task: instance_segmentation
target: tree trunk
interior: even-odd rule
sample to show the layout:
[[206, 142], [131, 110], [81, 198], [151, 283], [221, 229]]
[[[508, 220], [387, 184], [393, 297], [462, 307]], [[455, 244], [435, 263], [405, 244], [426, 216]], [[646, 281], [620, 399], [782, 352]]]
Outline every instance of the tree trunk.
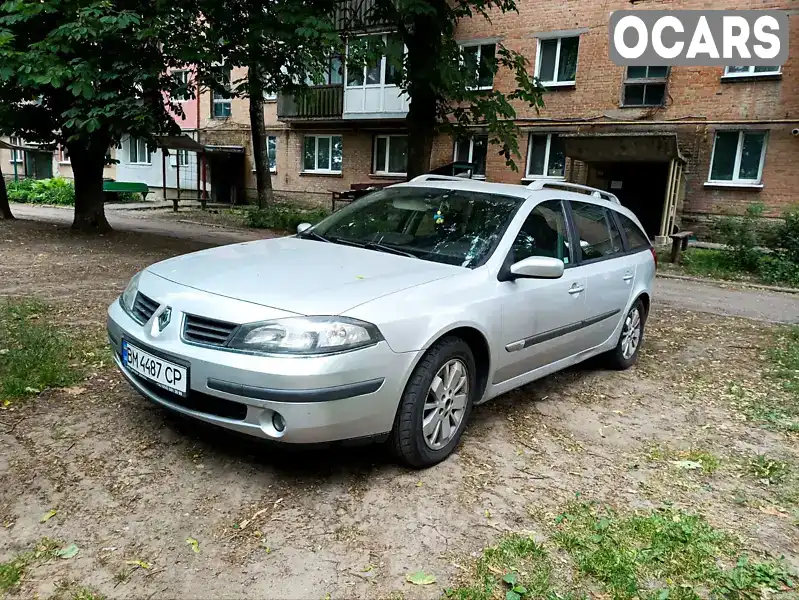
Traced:
[[[408, 50], [407, 59], [410, 103], [406, 121], [408, 132], [408, 144], [407, 175], [409, 179], [429, 172], [434, 137], [437, 129], [437, 97], [435, 92], [439, 75], [437, 65], [429, 58], [441, 55], [441, 39], [444, 32], [437, 29], [440, 19], [418, 16], [410, 29], [412, 35], [404, 40]], [[436, 0], [430, 3], [434, 5], [442, 0]]]
[[72, 228], [80, 231], [100, 233], [112, 230], [104, 213], [103, 170], [108, 144], [102, 140], [92, 139], [85, 146], [79, 143], [67, 144], [74, 176], [75, 194], [75, 210]]
[[1, 168], [0, 171], [0, 218], [8, 220], [11, 220], [15, 218], [12, 213], [9, 204], [5, 180]]
[[256, 176], [258, 208], [262, 209], [274, 201], [268, 155], [267, 137], [264, 118], [263, 85], [257, 64], [254, 60], [248, 69], [249, 94], [250, 98], [249, 107], [249, 112], [253, 146], [253, 154]]

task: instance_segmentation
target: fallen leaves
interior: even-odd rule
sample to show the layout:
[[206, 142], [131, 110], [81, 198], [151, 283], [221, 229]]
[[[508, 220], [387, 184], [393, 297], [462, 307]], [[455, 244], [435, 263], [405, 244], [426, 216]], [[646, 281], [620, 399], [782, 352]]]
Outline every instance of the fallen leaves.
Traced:
[[188, 537], [185, 542], [190, 545], [194, 553], [200, 553], [199, 541], [192, 537]]
[[144, 561], [138, 560], [127, 560], [126, 564], [144, 569], [149, 569], [151, 568], [151, 564]]
[[78, 554], [80, 549], [76, 544], [72, 543], [67, 546], [56, 551], [57, 556], [63, 559], [70, 559], [74, 557]]
[[432, 584], [436, 582], [436, 577], [433, 575], [427, 574], [422, 571], [417, 571], [417, 572], [406, 574], [406, 581], [412, 584], [421, 586], [428, 585]]
[[703, 468], [702, 464], [699, 462], [687, 460], [681, 460], [677, 461], [671, 461], [677, 468], [688, 470], [698, 470]]
[[57, 510], [55, 509], [51, 509], [43, 515], [39, 518], [39, 523], [46, 523], [46, 522], [57, 514]]

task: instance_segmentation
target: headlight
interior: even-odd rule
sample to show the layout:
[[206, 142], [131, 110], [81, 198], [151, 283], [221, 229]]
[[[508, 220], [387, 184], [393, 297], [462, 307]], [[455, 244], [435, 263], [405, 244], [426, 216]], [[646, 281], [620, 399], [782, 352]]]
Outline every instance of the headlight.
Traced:
[[243, 325], [228, 346], [230, 348], [261, 353], [303, 355], [314, 355], [347, 351], [374, 344], [383, 339], [377, 327], [369, 323], [344, 317], [293, 317], [267, 322], [263, 322]]
[[120, 302], [124, 310], [130, 313], [132, 310], [138, 290], [139, 280], [141, 276], [141, 271], [132, 277], [120, 298]]

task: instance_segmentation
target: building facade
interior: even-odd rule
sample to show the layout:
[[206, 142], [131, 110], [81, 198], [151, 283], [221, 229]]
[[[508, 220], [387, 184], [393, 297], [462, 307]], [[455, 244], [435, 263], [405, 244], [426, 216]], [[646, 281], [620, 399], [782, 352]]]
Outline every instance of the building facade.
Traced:
[[[478, 61], [495, 53], [498, 42], [525, 55], [532, 69], [546, 87], [545, 107], [539, 111], [519, 103], [515, 106], [520, 130], [518, 172], [511, 169], [478, 128], [469, 139], [457, 141], [441, 135], [434, 146], [431, 169], [459, 160], [473, 163], [475, 176], [506, 183], [524, 183], [541, 177], [585, 183], [612, 191], [639, 215], [650, 236], [666, 235], [678, 228], [694, 228], [710, 215], [743, 210], [749, 203], [762, 202], [773, 217], [798, 200], [799, 173], [791, 165], [799, 156], [799, 138], [791, 133], [799, 124], [799, 54], [793, 51], [785, 64], [768, 67], [619, 67], [609, 60], [607, 23], [613, 10], [663, 8], [674, 9], [709, 8], [693, 1], [663, 2], [536, 2], [517, 0], [519, 13], [493, 13], [490, 22], [480, 18], [462, 22], [456, 32], [465, 52], [474, 54]], [[305, 202], [328, 202], [332, 191], [345, 191], [353, 185], [382, 184], [404, 180], [407, 157], [406, 116], [409, 99], [400, 92], [392, 61], [385, 59], [361, 69], [352, 69], [333, 58], [324, 85], [316, 86], [304, 97], [281, 96], [265, 99], [265, 120], [269, 135], [273, 187], [284, 195]], [[252, 195], [255, 189], [247, 101], [208, 93], [201, 95], [199, 128], [202, 143], [239, 148], [243, 152], [235, 166], [243, 194]], [[792, 41], [799, 41], [799, 17], [783, 2], [746, 0], [733, 3], [714, 3], [713, 8], [789, 10]], [[511, 73], [502, 70], [495, 76], [483, 71], [478, 74], [479, 89], [511, 92], [515, 86]], [[383, 33], [389, 53], [402, 50], [392, 35]]]

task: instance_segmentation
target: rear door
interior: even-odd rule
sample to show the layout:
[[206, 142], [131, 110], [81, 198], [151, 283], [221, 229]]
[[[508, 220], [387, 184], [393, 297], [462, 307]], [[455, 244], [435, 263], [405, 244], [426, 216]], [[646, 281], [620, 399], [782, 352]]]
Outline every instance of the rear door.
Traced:
[[577, 270], [586, 280], [585, 302], [586, 308], [581, 333], [582, 350], [592, 348], [603, 343], [612, 335], [623, 316], [632, 291], [635, 274], [634, 260], [625, 253], [622, 235], [614, 217], [614, 211], [598, 204], [573, 200], [569, 202], [572, 227], [574, 236], [577, 241], [575, 251], [579, 253]]

